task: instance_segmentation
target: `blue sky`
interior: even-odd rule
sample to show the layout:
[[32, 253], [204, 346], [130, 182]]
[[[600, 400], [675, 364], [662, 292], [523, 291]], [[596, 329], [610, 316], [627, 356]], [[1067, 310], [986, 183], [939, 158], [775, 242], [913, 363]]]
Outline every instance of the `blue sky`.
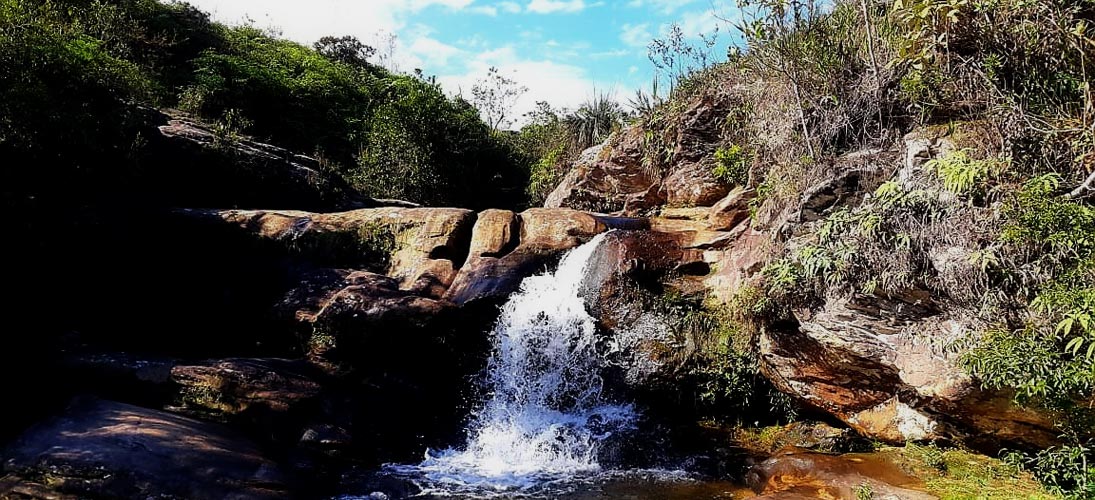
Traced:
[[[532, 109], [535, 101], [545, 100], [558, 107], [574, 107], [596, 92], [614, 92], [622, 102], [638, 88], [649, 87], [655, 69], [647, 58], [647, 44], [675, 22], [690, 36], [711, 32], [722, 23], [713, 13], [724, 13], [721, 0], [630, 0], [608, 1], [586, 0], [187, 0], [220, 21], [235, 24], [246, 22], [280, 31], [283, 36], [309, 45], [323, 35], [354, 35], [366, 42], [382, 46], [383, 33], [397, 35], [392, 64], [405, 73], [420, 67], [427, 75], [436, 75], [446, 91], [470, 93], [471, 86], [493, 66], [530, 89], [517, 106], [518, 113]], [[726, 26], [722, 26], [722, 43], [713, 51], [721, 59], [729, 39]]]

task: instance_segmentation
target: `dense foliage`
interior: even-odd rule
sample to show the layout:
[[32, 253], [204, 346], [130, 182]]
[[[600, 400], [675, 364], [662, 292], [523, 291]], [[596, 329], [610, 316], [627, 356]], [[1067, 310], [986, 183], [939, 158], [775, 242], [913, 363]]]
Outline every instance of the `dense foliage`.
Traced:
[[3, 63], [0, 118], [0, 142], [8, 158], [25, 158], [41, 165], [27, 176], [45, 175], [48, 180], [39, 188], [64, 192], [46, 172], [76, 169], [108, 188], [118, 188], [114, 175], [127, 168], [155, 168], [135, 162], [141, 146], [136, 129], [144, 124], [141, 107], [177, 107], [240, 133], [321, 158], [331, 171], [367, 195], [379, 198], [403, 198], [420, 203], [477, 207], [523, 205], [527, 173], [519, 155], [484, 124], [475, 109], [461, 99], [449, 99], [434, 82], [417, 77], [393, 74], [367, 61], [374, 51], [354, 39], [327, 37], [315, 49], [279, 38], [250, 26], [230, 27], [211, 22], [207, 15], [184, 3], [163, 4], [153, 0], [54, 0], [43, 2], [3, 1], [0, 5], [0, 59]]

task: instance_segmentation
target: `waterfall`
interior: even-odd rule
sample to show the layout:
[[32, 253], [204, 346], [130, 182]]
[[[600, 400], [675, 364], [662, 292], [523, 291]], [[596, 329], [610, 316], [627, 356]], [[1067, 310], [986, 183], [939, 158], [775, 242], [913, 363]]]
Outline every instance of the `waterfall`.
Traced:
[[487, 401], [471, 418], [465, 448], [428, 452], [423, 463], [409, 468], [428, 484], [443, 491], [476, 490], [512, 491], [529, 488], [546, 482], [600, 470], [597, 460], [598, 445], [608, 436], [630, 427], [635, 415], [631, 405], [612, 404], [602, 399], [601, 357], [597, 354], [594, 319], [588, 314], [579, 293], [590, 259], [604, 235], [600, 235], [565, 255], [555, 272], [526, 278], [504, 306], [492, 333], [493, 350], [486, 376]]

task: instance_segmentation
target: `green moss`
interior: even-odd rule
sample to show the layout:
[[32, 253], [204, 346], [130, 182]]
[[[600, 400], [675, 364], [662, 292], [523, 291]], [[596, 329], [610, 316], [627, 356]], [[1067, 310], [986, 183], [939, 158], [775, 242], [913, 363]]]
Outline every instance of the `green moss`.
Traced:
[[681, 386], [693, 389], [695, 406], [701, 418], [755, 422], [787, 422], [794, 418], [795, 410], [790, 398], [776, 390], [760, 372], [756, 348], [757, 326], [754, 322], [760, 308], [767, 307], [767, 302], [760, 290], [747, 286], [732, 300], [726, 304], [686, 297], [671, 291], [662, 295], [655, 305], [655, 310], [674, 319], [673, 328], [678, 340], [695, 346], [695, 352]]
[[925, 490], [943, 500], [987, 500], [1048, 499], [1061, 498], [1050, 493], [1030, 474], [1013, 465], [1000, 460], [957, 449], [946, 449], [931, 445], [909, 444], [902, 448], [884, 448], [879, 452], [888, 455], [908, 473], [923, 480]]

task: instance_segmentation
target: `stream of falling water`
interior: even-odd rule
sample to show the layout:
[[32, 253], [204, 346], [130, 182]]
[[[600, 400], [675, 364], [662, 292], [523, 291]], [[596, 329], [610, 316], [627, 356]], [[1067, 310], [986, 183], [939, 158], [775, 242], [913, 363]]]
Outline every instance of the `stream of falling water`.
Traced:
[[488, 496], [492, 493], [518, 492], [601, 471], [597, 458], [599, 445], [608, 437], [631, 428], [636, 416], [633, 406], [608, 402], [602, 398], [601, 359], [596, 350], [595, 321], [587, 312], [579, 292], [590, 259], [604, 235], [600, 235], [565, 255], [555, 272], [529, 277], [503, 307], [492, 333], [493, 351], [487, 370], [488, 400], [474, 415], [468, 428], [468, 441], [463, 448], [429, 452], [421, 464], [410, 466], [388, 466], [389, 472], [415, 477], [425, 493]]

